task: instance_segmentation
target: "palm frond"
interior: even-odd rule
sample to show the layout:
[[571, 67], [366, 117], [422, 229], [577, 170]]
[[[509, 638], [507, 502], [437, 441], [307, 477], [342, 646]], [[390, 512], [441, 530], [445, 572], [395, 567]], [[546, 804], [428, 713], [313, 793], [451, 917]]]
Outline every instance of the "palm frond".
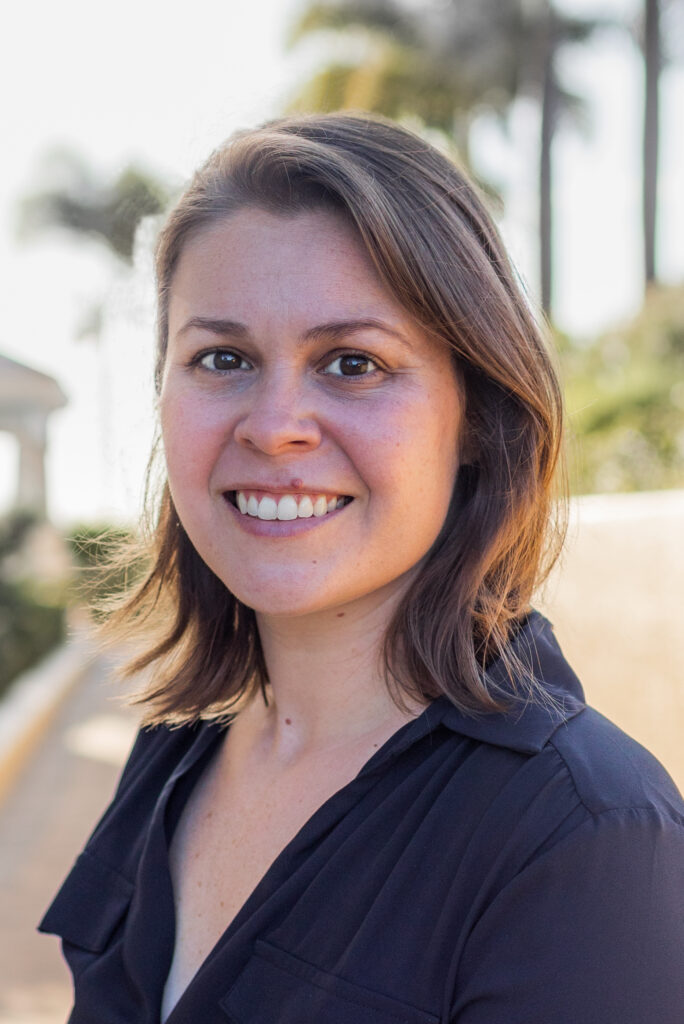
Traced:
[[286, 42], [288, 46], [293, 46], [312, 33], [323, 32], [343, 32], [358, 28], [408, 44], [415, 44], [416, 40], [414, 21], [396, 0], [328, 0], [328, 2], [317, 2], [306, 7], [292, 25], [287, 35]]

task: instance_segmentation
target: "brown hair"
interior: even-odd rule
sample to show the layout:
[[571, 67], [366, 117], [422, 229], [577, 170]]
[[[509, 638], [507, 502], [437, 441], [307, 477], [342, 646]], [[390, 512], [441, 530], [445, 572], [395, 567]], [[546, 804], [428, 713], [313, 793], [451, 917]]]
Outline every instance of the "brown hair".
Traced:
[[[198, 171], [165, 222], [157, 246], [158, 320], [157, 384], [163, 368], [167, 343], [169, 293], [178, 259], [188, 239], [237, 209], [251, 206], [288, 214], [320, 206], [338, 211], [354, 225], [382, 280], [415, 321], [450, 347], [465, 387], [470, 462], [460, 468], [446, 522], [387, 630], [384, 649], [386, 677], [397, 700], [408, 694], [425, 701], [444, 694], [466, 712], [502, 708], [505, 695], [484, 672], [493, 658], [500, 656], [519, 686], [521, 673], [510, 651], [511, 634], [528, 610], [533, 590], [549, 570], [560, 546], [561, 531], [552, 520], [554, 479], [561, 448], [562, 402], [552, 362], [492, 223], [474, 186], [451, 161], [415, 134], [394, 123], [366, 115], [332, 114], [283, 119], [232, 136]], [[110, 627], [118, 636], [138, 626], [147, 646], [129, 667], [131, 672], [155, 664], [155, 681], [139, 698], [148, 704], [149, 721], [181, 721], [224, 713], [242, 696], [268, 681], [254, 612], [239, 601], [202, 561], [178, 520], [168, 488], [165, 484], [150, 539], [151, 561], [148, 573], [112, 615]]]

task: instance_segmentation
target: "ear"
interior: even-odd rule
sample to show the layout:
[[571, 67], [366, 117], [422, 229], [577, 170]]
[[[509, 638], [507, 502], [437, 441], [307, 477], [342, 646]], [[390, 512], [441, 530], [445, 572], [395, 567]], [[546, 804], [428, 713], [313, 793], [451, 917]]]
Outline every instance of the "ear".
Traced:
[[479, 446], [475, 435], [466, 412], [464, 412], [461, 424], [459, 452], [459, 466], [472, 465], [476, 465], [479, 461]]
[[474, 443], [470, 437], [464, 437], [461, 445], [459, 463], [460, 466], [473, 465], [478, 462]]

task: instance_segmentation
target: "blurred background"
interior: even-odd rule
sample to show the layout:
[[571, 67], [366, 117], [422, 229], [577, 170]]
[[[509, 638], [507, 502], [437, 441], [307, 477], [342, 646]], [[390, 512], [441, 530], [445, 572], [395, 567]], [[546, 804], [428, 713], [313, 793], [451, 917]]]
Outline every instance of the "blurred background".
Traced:
[[144, 472], [154, 432], [152, 248], [161, 217], [195, 167], [232, 131], [290, 111], [367, 109], [399, 119], [463, 162], [482, 187], [532, 303], [548, 317], [567, 394], [572, 515], [565, 558], [538, 598], [597, 707], [655, 752], [684, 787], [684, 625], [681, 600], [684, 571], [684, 0], [261, 0], [250, 5], [196, 0], [191, 8], [149, 0], [101, 6], [75, 0], [29, 2], [5, 16], [0, 65], [4, 144], [0, 172], [0, 820], [4, 833], [0, 864], [8, 936], [16, 953], [0, 991], [0, 1022], [63, 1020], [66, 981], [49, 942], [28, 934], [49, 892], [107, 798], [135, 725], [132, 714], [110, 704], [112, 662], [88, 647], [88, 617], [74, 580], [100, 557], [104, 539], [133, 532], [141, 509]]

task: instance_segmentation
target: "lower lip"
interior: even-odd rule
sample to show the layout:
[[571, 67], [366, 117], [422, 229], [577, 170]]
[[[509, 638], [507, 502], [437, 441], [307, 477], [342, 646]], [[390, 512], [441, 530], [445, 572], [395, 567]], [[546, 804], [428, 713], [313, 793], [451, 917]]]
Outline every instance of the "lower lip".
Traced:
[[223, 496], [226, 504], [236, 518], [240, 527], [246, 532], [254, 536], [274, 538], [285, 538], [302, 534], [338, 517], [352, 502], [322, 516], [313, 516], [306, 518], [299, 518], [292, 520], [263, 520], [240, 512], [227, 496]]

